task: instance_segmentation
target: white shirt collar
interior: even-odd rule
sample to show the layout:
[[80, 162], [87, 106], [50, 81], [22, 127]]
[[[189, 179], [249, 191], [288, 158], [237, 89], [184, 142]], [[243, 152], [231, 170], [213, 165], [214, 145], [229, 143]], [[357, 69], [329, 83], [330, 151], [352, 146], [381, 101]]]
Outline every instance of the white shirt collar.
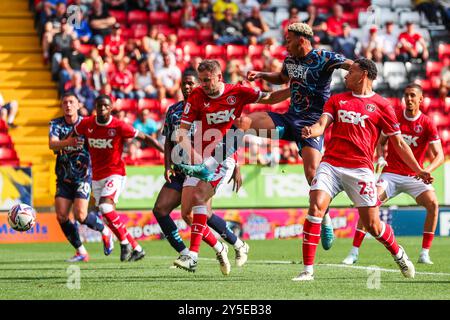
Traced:
[[415, 121], [420, 117], [421, 113], [420, 109], [418, 113], [415, 117], [412, 118], [407, 116], [406, 111], [406, 109], [404, 109], [403, 112], [403, 114], [406, 120], [411, 121]]
[[353, 92], [352, 93], [353, 96], [359, 98], [368, 98], [372, 97], [376, 94], [373, 90], [370, 94], [366, 95], [358, 95]]
[[104, 124], [100, 123], [97, 121], [97, 117], [95, 117], [96, 124], [100, 126], [106, 126], [110, 124], [113, 119], [113, 118], [110, 114], [109, 120], [105, 123]]

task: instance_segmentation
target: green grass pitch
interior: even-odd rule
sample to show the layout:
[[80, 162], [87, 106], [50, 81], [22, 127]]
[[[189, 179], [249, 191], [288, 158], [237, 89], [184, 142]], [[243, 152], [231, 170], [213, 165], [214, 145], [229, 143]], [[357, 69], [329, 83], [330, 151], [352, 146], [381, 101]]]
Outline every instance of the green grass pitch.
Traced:
[[[399, 243], [403, 245], [416, 267], [416, 276], [413, 280], [403, 278], [392, 258], [382, 245], [372, 239], [367, 239], [361, 248], [359, 260], [355, 267], [346, 267], [339, 265], [350, 249], [352, 239], [337, 239], [330, 251], [324, 251], [319, 245], [315, 271], [315, 282], [302, 283], [290, 281], [303, 267], [300, 262], [300, 239], [284, 240], [250, 241], [251, 250], [248, 263], [242, 268], [234, 267], [234, 250], [230, 247], [229, 258], [233, 265], [230, 276], [221, 275], [213, 250], [202, 243], [198, 268], [194, 274], [178, 269], [169, 269], [177, 255], [166, 241], [155, 241], [141, 242], [148, 255], [143, 260], [132, 263], [119, 261], [118, 242], [112, 256], [104, 257], [101, 243], [87, 244], [91, 259], [88, 263], [74, 264], [80, 267], [80, 289], [68, 289], [69, 265], [63, 261], [74, 253], [69, 244], [22, 244], [0, 245], [0, 299], [150, 299], [154, 300], [215, 299], [272, 299], [277, 300], [302, 299], [450, 299], [450, 237], [436, 237], [431, 252], [431, 257], [435, 264], [431, 266], [416, 264], [421, 244], [421, 237], [398, 237]], [[382, 271], [371, 271], [366, 267], [378, 267]]]

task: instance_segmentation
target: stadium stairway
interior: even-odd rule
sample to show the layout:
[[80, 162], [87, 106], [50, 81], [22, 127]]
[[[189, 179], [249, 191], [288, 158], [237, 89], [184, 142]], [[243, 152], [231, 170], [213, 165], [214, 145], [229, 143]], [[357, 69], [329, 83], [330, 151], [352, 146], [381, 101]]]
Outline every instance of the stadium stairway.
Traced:
[[37, 207], [48, 207], [53, 205], [54, 185], [55, 178], [53, 173], [54, 161], [54, 156], [48, 148], [48, 120], [61, 115], [57, 95], [56, 84], [51, 81], [51, 75], [49, 70], [43, 63], [42, 52], [37, 34], [34, 29], [33, 15], [28, 8], [28, 0], [2, 0], [0, 4], [0, 91], [6, 101], [17, 100], [19, 105], [19, 110], [15, 122], [18, 127], [8, 129], [22, 165], [32, 164], [33, 184], [33, 205]]

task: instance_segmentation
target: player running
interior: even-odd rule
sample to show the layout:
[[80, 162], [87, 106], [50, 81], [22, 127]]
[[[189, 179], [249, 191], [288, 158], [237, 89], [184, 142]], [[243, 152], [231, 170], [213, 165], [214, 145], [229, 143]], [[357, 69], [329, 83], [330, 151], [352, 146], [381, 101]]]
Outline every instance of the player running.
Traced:
[[[377, 190], [380, 200], [384, 202], [403, 192], [408, 194], [415, 199], [417, 204], [426, 208], [427, 214], [424, 225], [422, 245], [422, 250], [419, 256], [418, 263], [433, 264], [428, 254], [433, 240], [438, 218], [439, 206], [435, 192], [432, 186], [414, 178], [415, 173], [404, 163], [393, 147], [390, 140], [388, 144], [388, 155], [384, 161], [384, 147], [388, 141], [388, 137], [382, 132], [378, 147], [380, 157], [377, 162], [385, 164], [381, 175], [377, 183]], [[423, 100], [422, 87], [416, 84], [411, 84], [406, 87], [404, 94], [406, 109], [395, 110], [404, 140], [410, 147], [419, 165], [423, 166], [425, 154], [428, 148], [431, 154], [431, 162], [424, 170], [430, 173], [444, 163], [444, 154], [436, 126], [432, 123], [430, 118], [420, 112], [419, 108]], [[361, 220], [358, 224], [354, 237], [352, 250], [342, 263], [350, 265], [356, 263], [358, 259], [359, 248], [366, 233]]]
[[88, 212], [88, 207], [91, 188], [92, 173], [89, 153], [86, 142], [83, 137], [77, 137], [73, 136], [73, 126], [83, 119], [78, 114], [80, 105], [77, 97], [73, 94], [68, 93], [63, 96], [61, 105], [64, 116], [50, 120], [49, 139], [49, 147], [57, 156], [55, 170], [57, 178], [56, 184], [55, 207], [57, 218], [63, 232], [70, 243], [76, 250], [76, 254], [71, 258], [66, 261], [68, 262], [89, 261], [89, 256], [87, 250], [81, 242], [77, 227], [68, 217], [72, 208], [76, 220], [94, 230], [101, 232], [104, 246], [104, 254], [108, 255], [112, 252], [114, 244], [111, 232], [96, 215]]
[[[202, 87], [195, 88], [189, 96], [185, 105], [178, 134], [177, 141], [185, 152], [190, 158], [190, 163], [202, 163], [204, 159], [213, 155], [207, 150], [214, 150], [226, 136], [227, 131], [231, 128], [234, 119], [240, 117], [244, 106], [251, 103], [274, 103], [284, 98], [285, 92], [267, 93], [238, 84], [234, 85], [223, 83], [220, 65], [216, 60], [203, 60], [198, 67], [199, 79]], [[214, 236], [207, 225], [207, 221], [211, 214], [207, 204], [222, 184], [230, 179], [234, 171], [235, 161], [232, 155], [234, 151], [220, 164], [208, 182], [195, 177], [187, 177], [183, 187], [181, 208], [183, 216], [189, 216], [193, 211], [193, 221], [191, 231], [190, 254], [180, 256], [173, 264], [188, 271], [195, 271], [197, 266], [198, 254], [202, 238], [211, 246], [218, 246], [215, 250], [222, 249], [219, 254], [227, 262], [227, 246], [223, 246]], [[195, 145], [192, 149], [190, 131], [194, 121], [200, 121], [201, 125], [197, 130], [201, 136], [201, 145]], [[227, 275], [230, 271], [229, 263], [221, 263], [221, 271]], [[214, 139], [211, 144], [206, 143]]]
[[304, 225], [302, 250], [303, 256], [304, 270], [293, 281], [309, 281], [314, 280], [313, 267], [316, 250], [320, 238], [321, 220], [332, 199], [341, 191], [345, 191], [357, 208], [364, 227], [380, 242], [390, 251], [404, 276], [408, 278], [413, 278], [415, 274], [414, 266], [402, 247], [398, 245], [395, 239], [393, 230], [390, 225], [380, 221], [375, 177], [372, 160], [376, 145], [381, 129], [388, 138], [393, 148], [416, 176], [422, 179], [427, 183], [431, 183], [433, 179], [428, 171], [422, 169], [415, 159], [411, 150], [402, 137], [397, 119], [394, 110], [386, 99], [372, 91], [372, 82], [377, 78], [377, 71], [375, 63], [368, 59], [362, 58], [354, 62], [345, 78], [346, 86], [351, 92], [334, 95], [325, 104], [324, 113], [316, 124], [312, 126], [305, 126], [302, 130], [302, 137], [306, 139], [321, 136], [327, 127], [334, 123], [331, 133], [331, 138], [311, 186], [309, 211]]
[[[172, 162], [172, 152], [175, 146], [173, 141], [176, 141], [176, 132], [180, 126], [180, 122], [186, 100], [193, 89], [199, 85], [198, 76], [197, 72], [188, 72], [183, 74], [181, 87], [184, 99], [168, 108], [163, 133], [166, 138], [164, 147], [165, 163], [165, 169], [164, 174], [166, 181], [159, 194], [153, 209], [154, 214], [164, 234], [172, 247], [181, 255], [188, 255], [189, 251], [179, 235], [177, 227], [170, 215], [173, 210], [181, 204], [183, 184], [186, 178], [185, 174], [180, 171]], [[208, 225], [225, 239], [229, 243], [234, 246], [236, 266], [240, 266], [244, 265], [248, 257], [249, 246], [228, 229], [225, 221], [213, 213], [208, 220]], [[239, 168], [236, 162], [232, 178], [234, 181], [233, 189], [239, 190], [241, 183], [241, 178]], [[189, 225], [193, 221], [190, 214], [185, 220]], [[191, 126], [191, 133], [194, 131], [195, 125]], [[209, 203], [209, 211], [211, 207]]]
[[[289, 56], [284, 60], [282, 72], [263, 72], [249, 71], [248, 80], [253, 81], [259, 79], [275, 84], [281, 84], [290, 83], [290, 93], [291, 101], [289, 111], [283, 114], [272, 112], [256, 112], [242, 117], [236, 121], [236, 126], [245, 132], [251, 129], [259, 135], [264, 134], [269, 130], [269, 137], [282, 139], [296, 142], [300, 155], [303, 159], [305, 175], [310, 185], [320, 163], [323, 144], [323, 136], [305, 139], [301, 138], [301, 131], [304, 126], [314, 124], [320, 117], [323, 111], [323, 106], [330, 96], [330, 84], [333, 71], [339, 68], [348, 69], [353, 62], [339, 54], [313, 48], [311, 42], [313, 35], [311, 27], [303, 23], [294, 23], [289, 25], [286, 37], [286, 46]], [[322, 246], [327, 250], [331, 247], [333, 240], [333, 230], [328, 213], [323, 221]], [[206, 163], [209, 171], [213, 171], [218, 166], [217, 161], [211, 165], [208, 159]], [[205, 169], [199, 166], [194, 170], [201, 174]]]
[[128, 232], [115, 210], [120, 194], [124, 188], [126, 179], [125, 165], [121, 157], [123, 152], [124, 141], [129, 138], [139, 138], [145, 140], [149, 145], [153, 146], [162, 152], [163, 150], [159, 143], [153, 138], [139, 131], [122, 121], [115, 118], [110, 114], [113, 108], [111, 98], [106, 95], [100, 95], [95, 101], [96, 115], [84, 118], [73, 127], [76, 134], [82, 135], [87, 139], [92, 162], [93, 178], [92, 184], [95, 203], [108, 225], [120, 241], [121, 247], [120, 261], [136, 261], [145, 257], [145, 252], [142, 248]]

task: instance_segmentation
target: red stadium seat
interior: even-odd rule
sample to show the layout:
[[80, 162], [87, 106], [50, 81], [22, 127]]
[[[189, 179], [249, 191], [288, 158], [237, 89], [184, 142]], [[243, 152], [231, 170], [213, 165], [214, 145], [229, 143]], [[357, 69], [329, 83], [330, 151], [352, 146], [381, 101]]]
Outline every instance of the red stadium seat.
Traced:
[[128, 22], [131, 26], [131, 24], [142, 23], [147, 23], [148, 21], [148, 15], [146, 11], [137, 10], [133, 10], [128, 12]]
[[251, 58], [256, 57], [261, 57], [262, 55], [263, 49], [264, 51], [264, 46], [262, 45], [251, 45], [249, 46], [248, 47], [248, 54]]
[[253, 58], [252, 61], [251, 61], [255, 70], [259, 71], [263, 70], [264, 66], [264, 60], [262, 58], [256, 59], [258, 58]]
[[202, 29], [198, 31], [198, 41], [204, 44], [213, 42], [213, 30], [211, 29]]
[[134, 38], [134, 32], [133, 28], [128, 28], [122, 27], [122, 34], [121, 34], [124, 40], [126, 41], [131, 38]]
[[127, 24], [127, 16], [125, 11], [115, 10], [110, 10], [109, 12], [111, 16], [115, 17], [116, 18], [116, 22], [120, 23], [122, 25]]
[[239, 59], [243, 59], [247, 54], [247, 48], [246, 46], [238, 45], [228, 45], [226, 48], [226, 55], [227, 59], [237, 58]]
[[434, 112], [430, 112], [427, 114], [431, 119], [434, 124], [438, 127], [449, 127], [450, 125], [450, 117], [445, 115], [443, 112], [435, 111]]
[[214, 58], [224, 57], [225, 55], [225, 50], [223, 46], [209, 44], [205, 46], [205, 58], [209, 59]]
[[440, 61], [442, 61], [446, 58], [450, 58], [450, 44], [445, 44], [443, 43], [438, 46], [438, 57]]
[[17, 154], [16, 153], [14, 149], [8, 148], [1, 148], [0, 146], [0, 163], [3, 163], [3, 161], [9, 161], [18, 160]]
[[182, 46], [184, 54], [185, 55], [192, 57], [203, 57], [204, 55], [203, 47], [198, 45], [193, 42], [185, 42]]
[[170, 25], [176, 27], [180, 27], [182, 23], [182, 14], [183, 14], [182, 10], [176, 10], [178, 11], [171, 12], [169, 15], [169, 17]]
[[159, 100], [155, 99], [140, 99], [138, 102], [138, 110], [148, 109], [151, 111], [155, 112], [159, 112], [160, 108], [160, 104]]
[[0, 119], [0, 133], [5, 132], [9, 131], [8, 130], [8, 127], [6, 123], [3, 119]]
[[135, 24], [131, 25], [131, 29], [133, 30], [133, 37], [137, 39], [140, 39], [147, 35], [148, 31], [148, 25], [143, 23], [138, 23], [140, 24]]
[[443, 67], [444, 67], [442, 62], [436, 62], [429, 61], [426, 65], [426, 74], [427, 78], [431, 78], [429, 77], [436, 75], [440, 75], [440, 73]]
[[401, 100], [399, 98], [391, 97], [387, 97], [386, 99], [390, 102], [393, 107], [396, 108], [400, 106], [401, 106]]
[[155, 160], [159, 161], [161, 159], [161, 155], [159, 151], [153, 148], [144, 148], [146, 149], [142, 149], [142, 152], [140, 158], [142, 160]]
[[161, 25], [157, 25], [157, 27], [158, 31], [166, 36], [166, 37], [171, 34], [176, 34], [176, 29], [164, 24], [159, 24]]
[[95, 46], [90, 44], [80, 44], [79, 51], [81, 53], [87, 56], [88, 55], [89, 55], [91, 51]]
[[351, 27], [356, 28], [358, 27], [358, 12], [352, 11], [354, 12], [344, 12], [343, 15], [343, 20], [348, 23], [349, 23]]
[[148, 17], [150, 25], [156, 25], [165, 24], [169, 24], [169, 15], [167, 12], [161, 11], [163, 12], [153, 11], [155, 12], [150, 12]]
[[114, 109], [119, 110], [123, 110], [131, 112], [135, 112], [137, 109], [136, 100], [132, 99], [117, 99], [114, 104]]
[[214, 59], [217, 60], [221, 66], [222, 73], [223, 72], [225, 71], [227, 62], [226, 63], [225, 59], [217, 57]]
[[160, 104], [160, 108], [159, 110], [160, 114], [164, 114], [166, 113], [168, 108], [172, 105], [176, 103], [176, 101], [175, 99], [165, 98], [167, 99], [163, 99]]
[[439, 135], [441, 139], [443, 145], [445, 145], [450, 142], [450, 129], [446, 128], [447, 129], [442, 129], [439, 131]]
[[191, 41], [197, 37], [197, 30], [188, 28], [179, 28], [177, 31], [177, 35], [179, 43], [180, 42], [187, 41]]
[[12, 148], [13, 146], [13, 144], [10, 135], [6, 133], [0, 133], [0, 148]]
[[285, 47], [283, 46], [271, 46], [270, 49], [271, 55], [276, 58], [280, 60], [284, 60], [287, 57], [288, 53]]

